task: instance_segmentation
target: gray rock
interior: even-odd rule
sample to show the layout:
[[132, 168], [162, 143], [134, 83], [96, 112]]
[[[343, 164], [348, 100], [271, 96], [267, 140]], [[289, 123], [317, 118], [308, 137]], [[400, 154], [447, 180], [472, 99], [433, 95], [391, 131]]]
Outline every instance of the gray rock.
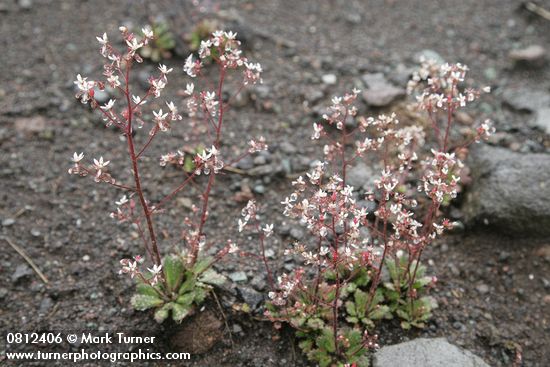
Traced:
[[297, 148], [294, 145], [287, 141], [283, 141], [279, 146], [280, 150], [284, 153], [289, 154], [293, 154], [297, 152]]
[[15, 219], [11, 218], [7, 218], [3, 220], [2, 221], [2, 226], [7, 227], [12, 225], [15, 224]]
[[521, 111], [533, 112], [546, 107], [550, 107], [550, 93], [543, 90], [535, 90], [531, 88], [524, 87], [522, 88], [509, 89], [504, 91], [503, 96], [504, 103], [516, 110]]
[[243, 282], [247, 280], [248, 279], [246, 273], [242, 271], [238, 271], [229, 274], [229, 278], [234, 282]]
[[32, 0], [19, 0], [18, 3], [19, 7], [24, 10], [29, 10], [32, 8], [33, 4]]
[[489, 286], [487, 284], [483, 284], [483, 283], [476, 286], [476, 290], [481, 294], [487, 294], [489, 291]]
[[550, 107], [544, 107], [537, 110], [537, 115], [535, 121], [535, 125], [547, 134], [550, 135]]
[[357, 190], [363, 189], [365, 190], [369, 190], [374, 188], [374, 181], [377, 177], [375, 170], [362, 161], [358, 161], [360, 162], [356, 164], [346, 172], [346, 184], [353, 186]]
[[397, 99], [405, 95], [405, 90], [402, 88], [398, 88], [389, 82], [382, 73], [363, 74], [362, 78], [367, 87], [367, 88], [363, 93], [363, 98], [368, 105], [375, 107], [383, 107], [388, 105]]
[[438, 53], [436, 51], [428, 49], [426, 49], [419, 51], [415, 56], [415, 62], [419, 62], [423, 59], [429, 61], [429, 60], [433, 60], [439, 64], [444, 64], [445, 62], [444, 58]]
[[263, 303], [264, 299], [263, 294], [251, 288], [245, 287], [237, 287], [237, 291], [240, 298], [253, 309], [259, 308]]
[[104, 104], [108, 102], [111, 97], [110, 94], [107, 89], [101, 90], [97, 87], [94, 87], [94, 97], [96, 101], [100, 104]]
[[470, 352], [459, 348], [451, 344], [444, 338], [436, 338], [432, 339], [420, 338], [411, 341], [394, 345], [384, 347], [375, 353], [373, 363], [373, 367], [392, 367], [396, 366], [419, 367], [490, 367], [483, 360]]
[[326, 74], [322, 76], [322, 82], [327, 85], [333, 85], [337, 83], [337, 79], [336, 75], [332, 74]]
[[482, 224], [511, 235], [550, 236], [550, 155], [539, 153], [522, 154], [513, 152], [506, 149], [487, 146], [482, 146], [472, 152], [469, 165], [471, 169], [473, 182], [468, 191], [464, 206], [465, 221], [466, 225], [473, 226]]
[[11, 278], [14, 283], [19, 281], [21, 279], [29, 276], [32, 275], [32, 271], [30, 267], [26, 264], [21, 264], [16, 267], [15, 271], [12, 275]]
[[523, 49], [519, 49], [510, 51], [509, 56], [511, 59], [517, 63], [524, 63], [532, 65], [541, 64], [544, 62], [546, 55], [546, 50], [542, 46], [538, 45], [532, 45]]
[[300, 240], [303, 239], [304, 235], [304, 231], [300, 228], [294, 227], [290, 229], [290, 236], [296, 240]]

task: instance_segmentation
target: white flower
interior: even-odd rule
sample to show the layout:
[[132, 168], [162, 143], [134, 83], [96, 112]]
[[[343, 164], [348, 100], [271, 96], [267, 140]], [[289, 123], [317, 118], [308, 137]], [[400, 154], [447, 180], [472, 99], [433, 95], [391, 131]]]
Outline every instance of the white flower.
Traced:
[[247, 220], [238, 219], [238, 228], [239, 232], [242, 232], [243, 228], [244, 229], [247, 224]]
[[194, 84], [192, 83], [187, 83], [186, 87], [185, 94], [190, 95], [192, 95], [194, 91]]
[[152, 39], [154, 36], [154, 34], [152, 28], [149, 26], [145, 26], [147, 27], [142, 28], [142, 32], [146, 38]]
[[103, 106], [100, 106], [101, 109], [105, 111], [108, 111], [114, 106], [115, 100], [111, 99]]
[[96, 169], [100, 170], [105, 167], [111, 162], [109, 161], [104, 161], [103, 157], [102, 156], [98, 159], [100, 160], [94, 159], [94, 164], [96, 168]]
[[146, 101], [141, 99], [141, 97], [133, 95], [132, 94], [132, 99], [135, 104], [137, 105], [141, 104], [145, 104], [146, 102]]
[[234, 243], [230, 243], [228, 253], [230, 253], [231, 254], [236, 252], [239, 251], [239, 247]]
[[193, 55], [191, 54], [186, 60], [186, 61], [183, 68], [184, 68], [184, 71], [191, 77], [196, 77], [195, 67], [195, 63], [193, 59]]
[[166, 102], [166, 104], [172, 114], [177, 114], [177, 112], [178, 112], [176, 107], [172, 101], [170, 102]]
[[82, 160], [84, 156], [83, 152], [82, 152], [79, 154], [78, 155], [75, 151], [72, 158], [72, 160], [75, 164], [76, 163], [80, 162]]
[[83, 78], [79, 73], [77, 76], [77, 80], [73, 83], [76, 85], [77, 85], [80, 90], [84, 92], [88, 92], [94, 86], [94, 82], [92, 81], [87, 81], [87, 78]]
[[266, 224], [262, 229], [262, 230], [265, 234], [265, 237], [269, 237], [273, 232], [273, 224]]
[[168, 115], [168, 113], [164, 113], [163, 115], [163, 111], [161, 108], [158, 112], [154, 111], [153, 112], [154, 117], [155, 115], [155, 120], [160, 121], [165, 120]]
[[115, 202], [116, 205], [119, 206], [126, 204], [128, 201], [128, 199], [126, 195], [124, 195], [120, 200]]
[[144, 45], [142, 44], [144, 43], [138, 42], [136, 38], [132, 38], [131, 40], [126, 40], [126, 42], [132, 54]]
[[162, 64], [159, 64], [159, 65], [158, 69], [160, 70], [162, 74], [167, 74], [171, 72], [172, 70], [173, 72], [173, 68], [168, 69], [166, 65]]
[[321, 132], [322, 134], [323, 129], [322, 125], [315, 123], [313, 123], [314, 133], [311, 138], [313, 140], [319, 139], [320, 137]]
[[101, 45], [106, 45], [108, 42], [107, 34], [105, 33], [103, 33], [102, 37], [97, 36], [96, 38]]
[[155, 264], [151, 270], [151, 268], [147, 268], [154, 276], [158, 275], [161, 271], [162, 269], [162, 265], [157, 265]]

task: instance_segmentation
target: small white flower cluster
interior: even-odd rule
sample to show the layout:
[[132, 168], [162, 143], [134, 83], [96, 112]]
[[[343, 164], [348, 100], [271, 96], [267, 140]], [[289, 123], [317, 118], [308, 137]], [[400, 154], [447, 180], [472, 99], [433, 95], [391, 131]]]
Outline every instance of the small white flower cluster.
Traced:
[[411, 93], [416, 90], [420, 90], [420, 94], [416, 96], [419, 109], [434, 112], [437, 110], [456, 110], [457, 108], [464, 107], [478, 98], [482, 92], [486, 93], [490, 93], [490, 87], [485, 87], [480, 90], [469, 88], [462, 90], [458, 87], [464, 80], [468, 70], [468, 67], [459, 63], [438, 65], [435, 61], [431, 60], [422, 62], [420, 71], [415, 72], [407, 87], [408, 92]]
[[87, 168], [81, 164], [81, 160], [85, 157], [83, 153], [78, 154], [76, 151], [71, 159], [74, 165], [68, 170], [68, 174], [74, 175], [78, 175], [84, 177], [93, 174], [95, 182], [105, 182], [113, 184], [116, 182], [112, 177], [107, 171], [106, 167], [109, 165], [110, 161], [105, 161], [102, 156], [98, 159], [93, 159], [94, 164]]
[[261, 136], [257, 139], [253, 139], [248, 142], [249, 149], [248, 150], [249, 153], [254, 153], [262, 151], [266, 151], [268, 150], [268, 146], [264, 137], [262, 136]]
[[160, 159], [160, 166], [164, 167], [168, 164], [172, 164], [180, 166], [183, 166], [185, 162], [185, 154], [183, 151], [179, 150], [176, 152], [170, 152], [161, 156]]
[[449, 153], [439, 152], [432, 149], [433, 157], [426, 162], [427, 167], [422, 179], [423, 185], [419, 186], [419, 191], [424, 191], [431, 199], [441, 203], [447, 198], [455, 199], [457, 195], [458, 182], [460, 181], [460, 171], [464, 164], [457, 158], [454, 153]]
[[249, 200], [246, 205], [241, 211], [241, 216], [243, 217], [242, 219], [238, 218], [238, 229], [241, 233], [248, 223], [250, 219], [255, 219], [256, 217], [256, 210], [257, 212], [256, 202], [253, 200]]
[[148, 279], [142, 275], [138, 268], [139, 264], [143, 263], [143, 259], [139, 254], [133, 258], [133, 260], [125, 258], [120, 260], [122, 267], [119, 272], [119, 274], [129, 274], [132, 279], [137, 276], [142, 280], [148, 282], [152, 286], [156, 285], [159, 281], [162, 274], [162, 264], [156, 265], [156, 264], [151, 268], [146, 269], [152, 274]]
[[[344, 128], [345, 120], [349, 117], [354, 117], [357, 113], [357, 108], [353, 104], [357, 98], [357, 97], [360, 92], [361, 91], [357, 89], [353, 89], [352, 93], [349, 93], [341, 97], [336, 96], [332, 98], [332, 104], [329, 108], [327, 113], [322, 116], [325, 121], [331, 125], [335, 125], [337, 129], [341, 130]], [[314, 132], [314, 138], [316, 135]]]
[[210, 174], [213, 170], [213, 174], [217, 174], [224, 166], [223, 162], [219, 156], [219, 151], [214, 145], [209, 149], [204, 149], [202, 153], [198, 153], [195, 158], [195, 163], [196, 167], [195, 174], [199, 176], [202, 172], [206, 175]]
[[287, 303], [287, 299], [294, 290], [300, 283], [302, 279], [304, 273], [304, 269], [298, 268], [300, 269], [295, 270], [292, 275], [287, 274], [283, 274], [277, 278], [278, 291], [269, 291], [268, 296], [274, 305], [279, 306], [283, 306]]

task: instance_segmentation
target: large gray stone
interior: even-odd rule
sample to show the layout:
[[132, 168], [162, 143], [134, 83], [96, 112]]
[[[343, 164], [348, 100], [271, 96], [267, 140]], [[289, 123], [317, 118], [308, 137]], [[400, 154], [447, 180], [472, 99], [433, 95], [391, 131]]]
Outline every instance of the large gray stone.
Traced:
[[405, 90], [395, 86], [388, 81], [382, 73], [372, 73], [363, 75], [362, 78], [367, 87], [367, 88], [363, 93], [363, 97], [365, 101], [369, 106], [378, 107], [383, 107], [388, 105], [395, 100], [404, 96], [405, 94]]
[[459, 348], [451, 344], [444, 338], [436, 338], [432, 339], [420, 338], [411, 341], [389, 346], [385, 346], [375, 353], [373, 367], [478, 367], [490, 367], [483, 360], [468, 351]]
[[550, 236], [550, 155], [541, 153], [520, 154], [505, 149], [483, 145], [473, 151], [469, 160], [473, 182], [468, 191], [463, 209], [465, 214], [466, 224], [471, 226], [478, 225], [483, 225], [491, 227], [507, 234], [519, 236]]
[[547, 134], [550, 135], [550, 107], [544, 107], [537, 110], [537, 116], [536, 114], [535, 124], [536, 126]]
[[503, 99], [505, 104], [516, 110], [520, 111], [533, 112], [545, 107], [550, 107], [550, 93], [544, 90], [537, 90], [530, 88], [522, 87], [520, 88], [508, 89], [503, 92]]

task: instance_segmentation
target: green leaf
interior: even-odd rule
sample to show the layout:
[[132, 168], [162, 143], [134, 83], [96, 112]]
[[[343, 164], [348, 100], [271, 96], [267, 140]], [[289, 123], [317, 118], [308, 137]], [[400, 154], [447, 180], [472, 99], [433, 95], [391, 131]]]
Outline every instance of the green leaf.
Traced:
[[316, 344], [322, 349], [330, 353], [332, 353], [336, 351], [334, 336], [332, 329], [326, 328], [322, 330], [322, 335], [318, 336], [316, 340]]
[[184, 160], [184, 163], [183, 168], [185, 172], [190, 173], [194, 171], [195, 169], [195, 164], [192, 158], [188, 155], [187, 155]]
[[349, 315], [353, 316], [357, 316], [356, 307], [355, 308], [355, 303], [351, 301], [347, 301], [345, 304], [346, 310]]
[[361, 316], [365, 315], [367, 309], [368, 295], [367, 293], [362, 291], [359, 289], [357, 289], [354, 294], [355, 303], [356, 315]]
[[139, 294], [135, 294], [131, 299], [131, 304], [133, 308], [139, 311], [148, 310], [146, 309], [157, 307], [163, 304], [164, 302], [163, 300], [157, 297], [148, 295]]
[[312, 318], [307, 321], [307, 326], [314, 330], [318, 330], [322, 329], [325, 325], [323, 321], [319, 318]]
[[192, 308], [189, 306], [184, 306], [177, 303], [172, 303], [172, 316], [174, 321], [178, 323], [179, 323], [191, 312]]
[[430, 277], [423, 277], [416, 280], [415, 281], [413, 285], [414, 290], [415, 289], [419, 289], [423, 287], [424, 287], [432, 282], [432, 278]]
[[154, 318], [157, 323], [161, 323], [167, 318], [168, 318], [170, 310], [172, 309], [172, 303], [170, 303], [166, 304], [154, 312]]
[[212, 263], [212, 259], [211, 257], [207, 257], [198, 260], [193, 267], [192, 271], [197, 276], [203, 273]]
[[313, 345], [313, 341], [310, 339], [307, 339], [300, 341], [298, 345], [299, 345], [300, 349], [305, 353], [311, 351]]
[[374, 310], [369, 313], [369, 318], [373, 320], [379, 320], [383, 318], [390, 319], [391, 319], [391, 315], [389, 307], [385, 305], [378, 305]]
[[159, 294], [157, 292], [153, 287], [148, 284], [144, 283], [140, 283], [136, 285], [136, 292], [142, 295], [146, 295], [156, 297], [158, 298]]
[[411, 324], [409, 322], [403, 321], [402, 320], [401, 325], [400, 323], [402, 329], [407, 330], [411, 329]]
[[194, 292], [190, 292], [182, 295], [177, 298], [176, 302], [181, 305], [186, 307], [191, 305], [194, 299], [195, 295], [195, 293]]
[[175, 255], [169, 255], [164, 258], [164, 273], [169, 293], [177, 289], [183, 279], [184, 273], [184, 267], [181, 258]]
[[195, 303], [199, 305], [202, 304], [202, 303], [206, 297], [207, 291], [206, 292], [203, 288], [197, 287], [196, 287], [194, 291], [194, 299]]
[[401, 319], [409, 321], [410, 319], [410, 315], [408, 313], [401, 309], [397, 309], [396, 312], [396, 313]]
[[226, 278], [221, 274], [215, 271], [215, 270], [211, 268], [204, 271], [199, 278], [199, 281], [209, 284], [214, 285], [220, 286], [224, 284], [226, 280]]
[[346, 316], [346, 321], [350, 322], [348, 323], [357, 324], [359, 321], [360, 320], [356, 317], [348, 316], [347, 318]]
[[186, 272], [185, 280], [182, 284], [179, 289], [178, 294], [181, 295], [192, 290], [195, 286], [196, 282], [196, 278], [194, 274], [190, 272]]

